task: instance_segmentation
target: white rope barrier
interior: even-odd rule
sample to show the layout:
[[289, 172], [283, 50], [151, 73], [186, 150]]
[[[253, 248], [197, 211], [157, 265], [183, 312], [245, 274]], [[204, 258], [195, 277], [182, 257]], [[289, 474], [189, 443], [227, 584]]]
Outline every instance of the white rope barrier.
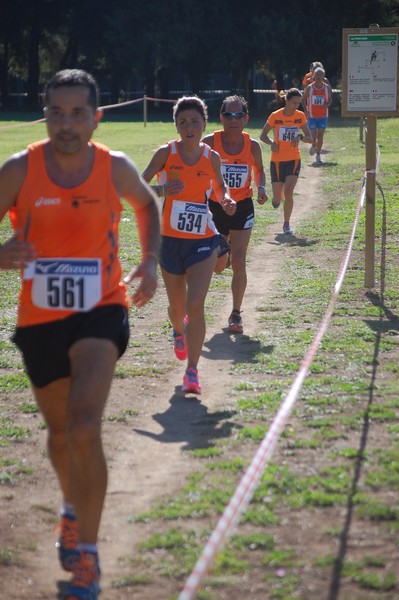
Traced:
[[[169, 99], [155, 98], [144, 96], [143, 97], [133, 100], [112, 104], [107, 105], [99, 106], [99, 110], [105, 110], [124, 107], [142, 102], [146, 105], [146, 101], [169, 103], [175, 103], [177, 99]], [[36, 120], [22, 123], [18, 123], [14, 125], [2, 126], [0, 127], [0, 131], [3, 131], [19, 127], [22, 127], [38, 123], [45, 122], [45, 118], [41, 118]], [[263, 89], [254, 89], [253, 92], [255, 93], [268, 94], [274, 94], [277, 92], [275, 90]], [[217, 97], [207, 98], [207, 101], [211, 101], [215, 100], [219, 98], [219, 96], [215, 96]], [[331, 91], [341, 93], [342, 90], [334, 89]], [[146, 112], [145, 108], [143, 112]], [[144, 120], [146, 122], [146, 116]]]
[[[241, 516], [245, 511], [268, 463], [273, 454], [276, 444], [297, 400], [298, 394], [307, 375], [312, 362], [329, 324], [342, 285], [349, 261], [361, 212], [364, 205], [364, 200], [366, 192], [367, 171], [363, 178], [362, 186], [349, 242], [338, 272], [336, 283], [333, 288], [332, 298], [324, 315], [314, 338], [302, 362], [292, 385], [259, 448], [252, 462], [244, 474], [234, 494], [218, 522], [184, 587], [177, 600], [192, 600], [212, 564], [215, 557], [235, 528]], [[378, 159], [376, 171], [379, 167], [379, 159]]]

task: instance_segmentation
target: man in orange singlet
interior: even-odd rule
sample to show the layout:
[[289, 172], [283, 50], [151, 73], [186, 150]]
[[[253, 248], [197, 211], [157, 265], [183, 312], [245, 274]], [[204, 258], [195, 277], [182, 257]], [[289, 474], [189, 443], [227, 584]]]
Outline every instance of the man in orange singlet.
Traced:
[[[237, 209], [233, 216], [227, 215], [212, 192], [209, 204], [217, 230], [230, 241], [231, 249], [231, 265], [233, 273], [231, 285], [233, 304], [231, 313], [228, 319], [228, 331], [232, 333], [243, 333], [243, 327], [241, 315], [241, 307], [247, 284], [246, 261], [247, 252], [255, 217], [254, 210], [252, 183], [252, 172], [258, 193], [257, 200], [260, 205], [264, 204], [268, 198], [265, 187], [266, 179], [263, 163], [261, 146], [258, 141], [254, 140], [243, 130], [249, 118], [247, 101], [241, 96], [229, 96], [223, 100], [220, 111], [220, 119], [224, 128], [202, 138], [204, 142], [219, 153], [221, 158], [223, 175], [232, 197], [237, 202]], [[215, 271], [220, 273], [226, 266], [226, 254], [217, 261]]]
[[[101, 441], [101, 420], [117, 360], [126, 350], [129, 335], [127, 283], [139, 278], [139, 284], [131, 298], [138, 308], [152, 298], [157, 286], [157, 262], [159, 247], [159, 214], [152, 191], [140, 177], [134, 164], [124, 153], [112, 151], [90, 139], [102, 116], [98, 108], [98, 89], [94, 78], [84, 71], [74, 69], [57, 72], [47, 84], [44, 109], [47, 125], [48, 138], [9, 158], [0, 169], [0, 221], [9, 213], [15, 235], [0, 247], [0, 268], [21, 270], [21, 289], [16, 330], [13, 339], [22, 352], [34, 395], [47, 425], [49, 455], [60, 485], [63, 497], [58, 552], [62, 567], [73, 574], [63, 597], [67, 600], [96, 600], [100, 591], [100, 567], [97, 548], [97, 539], [107, 484], [107, 469]], [[133, 208], [136, 215], [142, 250], [142, 261], [122, 280], [122, 271], [118, 256], [118, 227], [122, 209], [122, 196]]]

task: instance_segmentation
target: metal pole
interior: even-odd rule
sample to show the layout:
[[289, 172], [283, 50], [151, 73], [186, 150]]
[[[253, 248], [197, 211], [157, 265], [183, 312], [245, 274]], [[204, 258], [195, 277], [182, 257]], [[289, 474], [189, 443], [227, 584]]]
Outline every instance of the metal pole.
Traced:
[[376, 179], [376, 145], [377, 141], [376, 130], [377, 117], [373, 116], [367, 116], [366, 145], [366, 169], [367, 173], [366, 196], [365, 242], [365, 287], [372, 288], [375, 284], [375, 271], [374, 267], [375, 263], [375, 201]]
[[147, 121], [147, 95], [144, 95], [143, 100], [143, 117], [144, 127], [146, 127]]

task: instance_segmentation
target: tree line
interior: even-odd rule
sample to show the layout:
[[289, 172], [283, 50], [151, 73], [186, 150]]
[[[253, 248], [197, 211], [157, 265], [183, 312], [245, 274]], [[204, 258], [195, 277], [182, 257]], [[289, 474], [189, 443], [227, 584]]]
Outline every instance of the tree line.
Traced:
[[28, 96], [26, 106], [31, 109], [38, 109], [38, 98], [44, 82], [56, 71], [63, 68], [84, 68], [97, 78], [101, 89], [109, 91], [111, 102], [117, 102], [122, 90], [128, 90], [134, 80], [141, 79], [146, 95], [167, 98], [179, 74], [184, 74], [193, 93], [208, 88], [211, 76], [216, 73], [227, 75], [233, 89], [250, 94], [254, 70], [262, 72], [272, 79], [276, 78], [281, 89], [285, 77], [301, 79], [311, 62], [317, 60], [322, 62], [330, 79], [338, 86], [340, 77], [342, 28], [366, 27], [376, 22], [382, 27], [394, 27], [399, 25], [399, 0], [364, 0], [360, 3], [343, 0], [308, 0], [302, 3], [295, 0], [211, 0], [29, 0], [2, 0], [0, 10], [0, 80], [1, 108], [8, 109], [18, 81]]

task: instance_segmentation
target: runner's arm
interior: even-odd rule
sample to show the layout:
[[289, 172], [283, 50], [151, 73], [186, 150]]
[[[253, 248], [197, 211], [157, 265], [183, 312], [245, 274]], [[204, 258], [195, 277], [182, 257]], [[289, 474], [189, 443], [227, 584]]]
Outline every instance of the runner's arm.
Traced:
[[268, 200], [268, 196], [266, 192], [266, 176], [263, 163], [262, 150], [260, 144], [255, 140], [251, 139], [251, 152], [253, 156], [254, 160], [253, 173], [254, 171], [254, 180], [257, 187], [258, 193], [257, 202], [262, 205]]
[[128, 283], [135, 279], [141, 279], [140, 284], [132, 296], [132, 300], [137, 307], [144, 305], [154, 295], [157, 285], [157, 265], [160, 243], [160, 226], [159, 213], [155, 195], [148, 184], [139, 174], [133, 162], [123, 153], [112, 152], [112, 181], [120, 197], [125, 199], [134, 209], [140, 240], [142, 256], [141, 263], [128, 274], [124, 281]]
[[278, 145], [275, 141], [270, 139], [268, 135], [268, 133], [274, 128], [270, 124], [266, 122], [264, 126], [260, 135], [260, 137], [261, 141], [270, 146], [272, 151], [278, 151]]
[[[143, 179], [148, 183], [150, 183], [157, 173], [163, 170], [169, 155], [169, 145], [163, 145], [155, 152], [150, 162], [144, 170], [142, 174]], [[154, 190], [158, 197], [164, 197], [174, 195], [180, 193], [184, 188], [184, 182], [180, 179], [177, 178], [166, 182], [164, 184], [152, 186], [153, 191]]]
[[[10, 209], [14, 206], [21, 189], [25, 180], [27, 171], [27, 152], [25, 151], [12, 156], [0, 167], [0, 221], [2, 221]], [[33, 245], [25, 240], [22, 232], [17, 231], [10, 239], [0, 246], [0, 269], [24, 269], [35, 257], [35, 251]]]

